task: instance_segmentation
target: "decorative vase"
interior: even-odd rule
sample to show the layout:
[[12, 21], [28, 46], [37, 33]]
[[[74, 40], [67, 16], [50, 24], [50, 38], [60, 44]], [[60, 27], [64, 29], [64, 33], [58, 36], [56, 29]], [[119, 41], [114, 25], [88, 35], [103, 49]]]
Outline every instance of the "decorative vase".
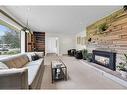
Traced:
[[127, 78], [127, 72], [125, 71], [120, 71], [121, 75], [123, 78]]

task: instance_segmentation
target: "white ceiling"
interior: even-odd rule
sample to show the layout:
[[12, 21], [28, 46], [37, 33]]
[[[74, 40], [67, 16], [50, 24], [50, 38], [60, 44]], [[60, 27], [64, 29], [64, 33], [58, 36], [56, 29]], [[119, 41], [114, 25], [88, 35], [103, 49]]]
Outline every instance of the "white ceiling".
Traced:
[[121, 8], [121, 6], [5, 6], [5, 8], [11, 15], [15, 16], [18, 20], [26, 25], [26, 21], [28, 17], [29, 19], [29, 25], [32, 30], [37, 31], [47, 32], [64, 33], [77, 33], [82, 31], [86, 28], [85, 27], [93, 23], [99, 19], [103, 17], [112, 13], [112, 12], [117, 10]]

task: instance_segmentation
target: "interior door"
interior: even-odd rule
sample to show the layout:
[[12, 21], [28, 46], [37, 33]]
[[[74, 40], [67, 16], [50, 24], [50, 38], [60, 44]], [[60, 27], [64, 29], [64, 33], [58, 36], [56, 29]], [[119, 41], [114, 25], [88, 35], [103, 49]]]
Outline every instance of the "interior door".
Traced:
[[58, 38], [56, 37], [49, 37], [47, 40], [47, 53], [54, 53], [58, 54], [59, 52], [59, 47]]

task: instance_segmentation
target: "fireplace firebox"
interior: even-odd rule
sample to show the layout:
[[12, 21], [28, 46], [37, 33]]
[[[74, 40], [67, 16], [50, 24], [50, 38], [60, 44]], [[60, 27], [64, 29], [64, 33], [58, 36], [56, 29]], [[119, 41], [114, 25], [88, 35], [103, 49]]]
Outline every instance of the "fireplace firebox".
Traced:
[[115, 52], [103, 51], [97, 50], [93, 50], [93, 62], [97, 64], [101, 65], [110, 69], [114, 71], [116, 70], [116, 53]]

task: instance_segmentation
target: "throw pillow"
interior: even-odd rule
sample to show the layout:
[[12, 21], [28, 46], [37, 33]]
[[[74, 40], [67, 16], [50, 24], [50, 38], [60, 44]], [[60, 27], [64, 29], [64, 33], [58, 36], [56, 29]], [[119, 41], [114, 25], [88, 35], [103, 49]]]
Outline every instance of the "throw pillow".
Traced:
[[35, 54], [37, 54], [39, 58], [43, 58], [44, 56], [44, 52], [35, 52]]
[[38, 55], [33, 55], [32, 57], [31, 55], [32, 61], [38, 60], [39, 59]]
[[35, 55], [31, 56], [31, 58], [32, 60], [30, 61], [35, 61], [35, 56], [34, 58]]
[[38, 60], [39, 58], [39, 57], [36, 53], [35, 55], [35, 60]]
[[29, 61], [32, 61], [32, 56], [36, 55], [35, 54], [34, 52], [27, 52], [27, 55], [29, 59]]

